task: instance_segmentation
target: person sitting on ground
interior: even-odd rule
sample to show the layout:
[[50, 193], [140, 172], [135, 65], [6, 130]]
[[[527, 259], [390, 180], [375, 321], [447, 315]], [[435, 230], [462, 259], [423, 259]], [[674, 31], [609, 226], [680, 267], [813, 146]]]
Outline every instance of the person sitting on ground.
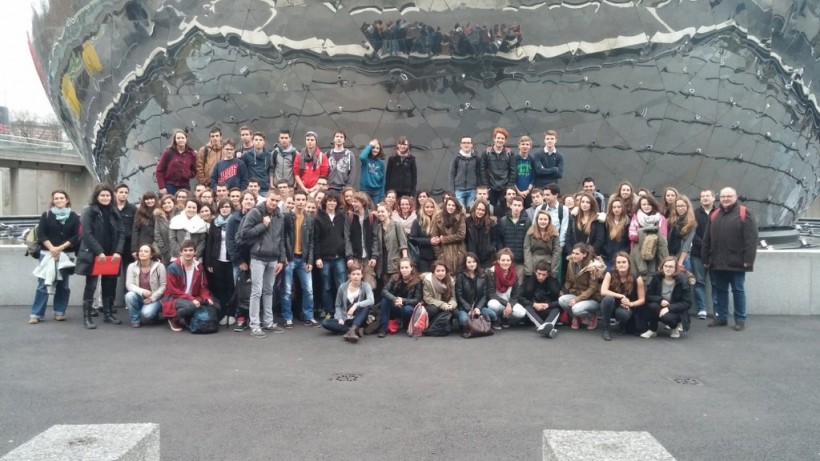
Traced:
[[692, 298], [691, 291], [686, 275], [681, 274], [677, 261], [674, 256], [666, 256], [661, 263], [661, 272], [655, 273], [646, 290], [648, 330], [641, 335], [642, 338], [653, 338], [657, 336], [658, 322], [662, 323], [670, 330], [670, 338], [676, 339], [681, 337], [681, 332], [688, 331], [690, 322], [689, 311], [692, 305]]
[[196, 258], [196, 244], [193, 240], [187, 239], [180, 244], [180, 257], [173, 261], [167, 271], [167, 278], [166, 289], [162, 303], [163, 316], [168, 319], [169, 325], [172, 331], [179, 332], [188, 324], [196, 309], [209, 306], [219, 311], [220, 307], [209, 292], [204, 267]]
[[645, 329], [646, 322], [638, 322], [646, 315], [635, 315], [639, 309], [642, 314], [645, 301], [645, 286], [642, 278], [634, 275], [631, 269], [631, 260], [628, 253], [622, 251], [615, 254], [614, 269], [605, 274], [601, 287], [601, 294], [602, 298], [601, 304], [603, 328], [602, 337], [605, 341], [611, 341], [610, 326], [610, 321], [614, 315], [623, 333], [628, 332], [642, 334]]
[[159, 260], [159, 252], [152, 244], [143, 244], [138, 248], [136, 261], [130, 264], [127, 269], [126, 286], [127, 292], [124, 298], [125, 304], [128, 309], [132, 327], [139, 328], [143, 322], [156, 320], [161, 309], [161, 299], [166, 289], [166, 268]]
[[[500, 321], [501, 328], [509, 328], [511, 318], [513, 323], [518, 323], [526, 314], [524, 307], [518, 303], [519, 291], [519, 280], [513, 262], [513, 252], [508, 248], [503, 248], [497, 252], [495, 265], [489, 270], [488, 275], [490, 285], [488, 307], [495, 312]], [[498, 320], [493, 328], [498, 329]]]
[[421, 279], [411, 258], [401, 258], [399, 266], [399, 272], [391, 277], [385, 285], [382, 291], [382, 299], [380, 305], [380, 324], [378, 337], [382, 338], [386, 335], [389, 319], [399, 316], [405, 329], [409, 323], [414, 308], [423, 298]]
[[556, 328], [561, 309], [558, 300], [560, 296], [560, 284], [556, 278], [551, 275], [551, 263], [543, 259], [536, 264], [533, 276], [529, 277], [524, 281], [519, 299], [526, 312], [527, 317], [531, 320], [536, 327], [536, 331], [551, 338], [555, 338], [558, 332]]
[[335, 333], [344, 333], [343, 340], [355, 343], [364, 335], [364, 327], [371, 308], [374, 303], [374, 298], [372, 288], [367, 282], [362, 282], [363, 274], [361, 265], [355, 261], [349, 264], [348, 281], [341, 284], [337, 292], [334, 319], [324, 319], [321, 323], [324, 328]]
[[597, 327], [597, 314], [600, 308], [599, 302], [600, 298], [599, 278], [605, 267], [602, 261], [596, 257], [593, 249], [584, 243], [576, 243], [573, 247], [568, 260], [564, 293], [559, 299], [560, 306], [566, 310], [571, 311], [572, 317], [571, 329], [579, 329], [581, 323], [586, 324], [588, 329], [593, 330]]
[[453, 280], [445, 263], [441, 261], [435, 261], [432, 266], [432, 272], [424, 274], [423, 279], [423, 300], [428, 314], [429, 324], [432, 324], [435, 318], [443, 312], [448, 311], [453, 312], [457, 305]]
[[463, 334], [469, 316], [474, 316], [482, 315], [489, 319], [492, 324], [498, 325], [496, 312], [487, 307], [488, 300], [488, 279], [483, 268], [480, 267], [477, 255], [468, 252], [465, 257], [462, 269], [457, 275], [455, 286], [457, 305], [457, 318]]

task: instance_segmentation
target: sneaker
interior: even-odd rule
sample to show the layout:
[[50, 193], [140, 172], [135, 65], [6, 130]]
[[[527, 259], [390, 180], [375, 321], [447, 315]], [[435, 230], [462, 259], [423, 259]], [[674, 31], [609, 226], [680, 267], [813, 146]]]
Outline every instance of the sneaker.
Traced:
[[139, 322], [133, 322], [132, 325], [133, 328], [141, 328], [141, 323]]
[[169, 326], [172, 331], [176, 332], [180, 332], [182, 331], [182, 327], [178, 322], [176, 319], [170, 318], [169, 317], [168, 322]]
[[492, 322], [491, 327], [494, 330], [501, 330], [502, 328], [501, 323], [497, 320]]
[[597, 316], [593, 315], [588, 321], [587, 328], [590, 330], [594, 330], [597, 328], [598, 320]]
[[510, 328], [511, 325], [510, 324], [508, 319], [505, 318], [501, 320], [501, 327], [504, 328]]
[[237, 320], [236, 325], [235, 323], [234, 331], [238, 332], [242, 332], [248, 329], [249, 327], [247, 320], [243, 317], [239, 317]]
[[39, 319], [36, 317], [30, 317], [29, 321], [28, 319], [28, 324], [37, 324], [39, 323]]
[[306, 326], [311, 327], [318, 327], [322, 325], [317, 321], [314, 319], [310, 319], [304, 322], [305, 327]]
[[554, 339], [558, 334], [558, 330], [553, 328], [549, 333], [548, 336], [549, 338]]
[[293, 321], [291, 320], [286, 320], [284, 324], [284, 328], [288, 330], [292, 330], [294, 328]]
[[226, 316], [224, 316], [220, 319], [219, 324], [221, 326], [226, 326], [228, 323], [228, 317]]
[[578, 318], [576, 317], [574, 317], [572, 318], [571, 329], [576, 330], [578, 330], [580, 327], [580, 323]]
[[655, 338], [657, 335], [657, 333], [651, 330], [647, 330], [647, 331], [640, 335], [640, 337], [647, 339]]
[[544, 335], [550, 333], [554, 328], [553, 324], [549, 322], [544, 322], [537, 328], [537, 332]]
[[228, 325], [235, 325], [236, 321], [236, 318], [232, 316], [228, 316]]
[[384, 329], [380, 329], [378, 332], [377, 337], [380, 338], [384, 338], [386, 335], [387, 334], [385, 330]]
[[707, 318], [707, 311], [703, 310], [700, 310], [697, 315], [698, 319], [699, 319], [703, 320]]
[[735, 331], [741, 331], [745, 330], [745, 323], [735, 323], [737, 324], [733, 327]]
[[710, 322], [707, 326], [708, 327], [720, 327], [727, 326], [727, 321], [725, 320], [721, 320], [716, 318]]
[[604, 328], [602, 332], [602, 337], [604, 341], [611, 341], [611, 336], [610, 331], [608, 328]]
[[262, 328], [264, 330], [270, 331], [274, 333], [282, 333], [285, 331], [275, 323], [270, 323], [272, 324], [263, 325]]
[[66, 319], [65, 315], [61, 314], [54, 314], [54, 315], [53, 319], [56, 321], [65, 321]]
[[677, 327], [672, 330], [670, 334], [670, 338], [674, 339], [678, 339], [681, 337], [682, 325], [678, 325]]
[[260, 328], [255, 328], [253, 329], [252, 329], [250, 334], [252, 337], [259, 338], [259, 339], [267, 337], [267, 334]]

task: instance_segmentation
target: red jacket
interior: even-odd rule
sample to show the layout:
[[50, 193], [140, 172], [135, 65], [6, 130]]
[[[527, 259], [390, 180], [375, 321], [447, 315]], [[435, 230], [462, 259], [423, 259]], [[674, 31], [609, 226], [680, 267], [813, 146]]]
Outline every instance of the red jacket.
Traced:
[[319, 177], [327, 177], [329, 173], [329, 162], [326, 154], [317, 148], [312, 161], [305, 161], [302, 166], [302, 158], [305, 153], [305, 150], [297, 154], [293, 163], [293, 169], [294, 177], [299, 177], [306, 188], [311, 188], [316, 185]]
[[176, 316], [176, 308], [174, 303], [178, 299], [184, 299], [201, 301], [206, 300], [214, 300], [208, 289], [206, 276], [203, 265], [198, 261], [194, 261], [194, 270], [191, 294], [186, 294], [186, 275], [180, 259], [175, 259], [167, 270], [167, 275], [166, 290], [162, 299], [162, 309], [164, 318], [172, 318]]
[[189, 148], [180, 154], [175, 148], [169, 148], [164, 149], [156, 168], [156, 176], [157, 184], [159, 189], [165, 189], [167, 184], [169, 184], [179, 187], [188, 187], [190, 180], [196, 176], [196, 153], [193, 149]]

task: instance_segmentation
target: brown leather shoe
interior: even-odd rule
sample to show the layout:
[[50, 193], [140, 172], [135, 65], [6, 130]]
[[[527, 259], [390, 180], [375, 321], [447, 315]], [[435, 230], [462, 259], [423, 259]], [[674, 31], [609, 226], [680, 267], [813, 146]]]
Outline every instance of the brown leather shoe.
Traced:
[[744, 331], [745, 329], [745, 323], [738, 323], [733, 327], [735, 331]]
[[720, 327], [727, 326], [727, 321], [725, 320], [721, 320], [716, 318], [711, 321], [707, 326], [708, 327]]

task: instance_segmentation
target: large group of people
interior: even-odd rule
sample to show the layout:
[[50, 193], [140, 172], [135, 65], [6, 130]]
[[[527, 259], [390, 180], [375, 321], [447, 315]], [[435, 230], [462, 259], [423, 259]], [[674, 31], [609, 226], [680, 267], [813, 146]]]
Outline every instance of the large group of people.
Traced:
[[[508, 130], [496, 127], [487, 148], [477, 152], [470, 136], [463, 136], [450, 168], [450, 189], [438, 200], [419, 188], [416, 161], [406, 136], [395, 138], [395, 152], [387, 158], [378, 138], [364, 146], [356, 161], [343, 130], [337, 130], [327, 151], [319, 148], [317, 132], [307, 131], [300, 151], [293, 144], [289, 130], [280, 130], [277, 143], [268, 150], [264, 134], [242, 126], [239, 141], [224, 139], [218, 127], [210, 131], [208, 144], [197, 151], [189, 146], [186, 132], [176, 129], [156, 168], [157, 191], [144, 191], [138, 204], [128, 203], [129, 185], [98, 184], [80, 215], [74, 212], [67, 192], [55, 190], [37, 228], [42, 250], [37, 273], [39, 281], [28, 323], [43, 322], [49, 295], [53, 293], [55, 321], [65, 320], [70, 291], [67, 283], [72, 273], [86, 277], [82, 303], [84, 327], [96, 329], [95, 294], [99, 283], [103, 323], [119, 324], [116, 305], [127, 307], [130, 323], [136, 329], [148, 322], [166, 321], [172, 331], [202, 329], [210, 321], [259, 338], [293, 329], [296, 321], [338, 333], [351, 343], [370, 333], [383, 337], [409, 326], [421, 308], [431, 324], [445, 312], [452, 328], [465, 330], [469, 317], [485, 317], [495, 331], [518, 325], [532, 325], [539, 333], [555, 338], [558, 325], [602, 331], [603, 340], [611, 341], [613, 324], [622, 332], [652, 339], [660, 330], [677, 339], [689, 329], [691, 308], [701, 320], [707, 318], [706, 284], [712, 285], [713, 327], [728, 325], [728, 292], [734, 293], [734, 330], [746, 328], [744, 274], [753, 268], [757, 245], [757, 227], [752, 213], [738, 202], [737, 192], [728, 186], [720, 191], [717, 208], [712, 190], [699, 191], [698, 207], [673, 187], [665, 188], [657, 201], [651, 192], [623, 180], [609, 197], [599, 192], [592, 177], [585, 178], [578, 192], [562, 194], [558, 184], [564, 173], [564, 157], [557, 149], [557, 132], [545, 131], [543, 147], [535, 149], [529, 135], [518, 138], [517, 149], [508, 147]], [[121, 266], [118, 274], [98, 271], [107, 261]]]

